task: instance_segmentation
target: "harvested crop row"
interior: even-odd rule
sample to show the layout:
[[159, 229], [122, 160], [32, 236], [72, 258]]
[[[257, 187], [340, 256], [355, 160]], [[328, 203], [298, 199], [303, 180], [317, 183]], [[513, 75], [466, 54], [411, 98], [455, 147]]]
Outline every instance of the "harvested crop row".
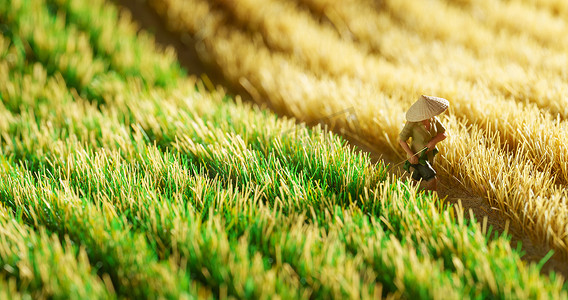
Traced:
[[[276, 1], [261, 2], [251, 1], [240, 2], [238, 6], [225, 1], [220, 1], [227, 12], [226, 20], [236, 20], [237, 25], [262, 35], [264, 43], [273, 51], [283, 51], [292, 55], [294, 60], [298, 59], [318, 76], [323, 73], [338, 76], [350, 75], [374, 84], [378, 81], [377, 74], [395, 72], [388, 69], [379, 57], [366, 55], [358, 50], [354, 44], [347, 42], [340, 43], [329, 27], [320, 25], [303, 11], [296, 9], [293, 4]], [[517, 65], [505, 67], [509, 72], [494, 68], [496, 55], [488, 55], [489, 59], [476, 59], [464, 51], [443, 47], [438, 44], [427, 41], [428, 47], [420, 44], [404, 45], [404, 40], [398, 36], [407, 36], [413, 32], [406, 32], [395, 34], [390, 32], [400, 27], [391, 20], [385, 21], [384, 16], [378, 15], [375, 19], [382, 19], [377, 27], [388, 27], [387, 34], [375, 35], [386, 48], [396, 49], [390, 57], [408, 57], [413, 61], [409, 64], [415, 69], [404, 72], [410, 75], [428, 77], [435, 82], [445, 75], [465, 79], [464, 83], [476, 83], [481, 78], [492, 78], [475, 89], [488, 89], [487, 94], [502, 94], [506, 97], [529, 99], [548, 108], [552, 105], [564, 113], [567, 106], [556, 102], [565, 94], [566, 88], [558, 77], [550, 77], [551, 69], [562, 64], [545, 56], [551, 63], [535, 62], [535, 66], [542, 68], [536, 77], [531, 70], [526, 71]], [[555, 86], [555, 89], [541, 88], [526, 91], [526, 84], [538, 81], [540, 86]], [[458, 11], [451, 11], [440, 16], [439, 27], [450, 28], [449, 22], [440, 21]], [[284, 17], [275, 19], [267, 17], [277, 12]], [[399, 64], [396, 73], [409, 66]], [[362, 7], [361, 10], [372, 12], [373, 7]], [[447, 86], [446, 82], [425, 87]], [[421, 20], [424, 16], [416, 15], [414, 19]], [[422, 29], [421, 35], [426, 35], [429, 31]], [[411, 11], [425, 10], [419, 6]], [[424, 23], [431, 24], [431, 18], [427, 18]], [[566, 61], [566, 55], [558, 55]], [[497, 65], [504, 64], [498, 60]], [[310, 38], [317, 35], [318, 39]], [[564, 69], [559, 70], [565, 75]], [[347, 4], [353, 6], [354, 2]], [[389, 36], [390, 40], [384, 37]]]
[[[566, 27], [566, 21], [549, 11], [535, 8], [516, 1], [491, 1], [483, 0], [481, 1], [460, 1], [458, 5], [466, 14], [472, 14], [477, 19], [482, 22], [485, 27], [494, 32], [503, 30], [507, 30], [507, 35], [514, 36], [518, 36], [526, 35], [530, 38], [530, 42], [542, 47], [550, 49], [554, 51], [563, 52], [568, 45], [568, 40], [565, 34], [568, 29]], [[448, 5], [452, 6], [457, 3], [448, 0]], [[479, 16], [479, 11], [483, 11], [483, 15]]]
[[[307, 7], [320, 18], [325, 17], [332, 21], [336, 30], [344, 40], [356, 40], [360, 48], [369, 48], [376, 54], [401, 67], [408, 65], [422, 68], [413, 72], [431, 79], [449, 77], [477, 84], [475, 88], [487, 88], [490, 93], [501, 94], [505, 97], [514, 99], [521, 102], [529, 101], [554, 115], [560, 114], [563, 119], [568, 118], [568, 106], [564, 97], [567, 88], [564, 82], [567, 75], [563, 66], [568, 61], [568, 57], [563, 53], [552, 54], [546, 49], [532, 49], [531, 62], [512, 62], [510, 51], [522, 51], [510, 46], [511, 41], [507, 40], [505, 36], [493, 37], [489, 31], [480, 32], [479, 27], [464, 22], [471, 15], [454, 16], [461, 12], [455, 9], [444, 15], [433, 18], [417, 12], [425, 9], [424, 7], [408, 10], [402, 15], [406, 21], [397, 20], [384, 8], [368, 1], [300, 0], [301, 4]], [[451, 27], [462, 34], [450, 37], [440, 33], [444, 38], [443, 45], [433, 32], [446, 30]], [[469, 48], [463, 43], [476, 41], [481, 42]], [[413, 24], [419, 21], [429, 27], [423, 28]], [[433, 28], [432, 18], [438, 20], [438, 27]], [[471, 37], [476, 34], [482, 36], [478, 38]], [[435, 11], [440, 14], [441, 9]]]
[[548, 10], [552, 15], [563, 16], [565, 17], [568, 16], [568, 5], [565, 1], [559, 0], [516, 0], [526, 5], [530, 5], [536, 8]]
[[[505, 31], [499, 34], [499, 28], [488, 28], [487, 23], [495, 20], [483, 20], [484, 16], [493, 13], [484, 10], [480, 5], [475, 13], [466, 12], [457, 5], [443, 1], [434, 1], [427, 3], [402, 0], [404, 1], [385, 1], [385, 12], [389, 13], [396, 20], [411, 30], [417, 33], [426, 40], [432, 40], [437, 39], [448, 42], [448, 46], [461, 45], [478, 55], [478, 59], [483, 59], [487, 56], [492, 56], [504, 59], [502, 63], [508, 61], [524, 66], [538, 67], [541, 62], [552, 62], [559, 58], [565, 58], [563, 50], [551, 49], [542, 45], [532, 37]], [[545, 66], [558, 75], [566, 74], [559, 64], [548, 64]], [[517, 19], [532, 19], [538, 11], [525, 10]], [[493, 12], [495, 18], [500, 13], [508, 13], [505, 11]], [[527, 22], [525, 25], [529, 31], [531, 26]], [[428, 11], [431, 18], [426, 15], [423, 11]]]
[[[461, 126], [458, 119], [447, 119], [453, 135], [461, 137], [452, 139], [447, 144], [449, 149], [459, 149], [460, 155], [450, 156], [454, 160], [443, 163], [459, 169], [452, 173], [482, 195], [487, 194], [490, 201], [503, 209], [503, 213], [510, 216], [531, 233], [532, 237], [548, 244], [563, 254], [567, 253], [567, 237], [563, 235], [567, 221], [565, 217], [568, 207], [564, 205], [565, 193], [550, 180], [558, 170], [566, 167], [566, 163], [560, 160], [557, 151], [547, 151], [549, 144], [564, 140], [549, 137], [555, 134], [562, 135], [562, 130], [554, 131], [544, 125], [530, 126], [522, 125], [527, 118], [541, 113], [534, 108], [519, 109], [519, 105], [512, 102], [504, 102], [509, 104], [513, 113], [508, 115], [509, 123], [494, 122], [486, 113], [479, 114], [483, 119], [476, 121], [488, 128], [497, 127], [502, 130], [504, 137], [479, 128]], [[236, 84], [242, 83], [257, 100], [268, 99], [272, 106], [304, 120], [318, 119], [316, 112], [331, 112], [340, 110], [355, 98], [370, 108], [363, 111], [356, 110], [360, 125], [358, 129], [349, 121], [339, 120], [336, 125], [364, 137], [371, 143], [378, 141], [389, 143], [397, 137], [403, 109], [387, 94], [378, 96], [368, 89], [356, 89], [362, 85], [349, 84], [350, 80], [317, 79], [298, 66], [289, 63], [284, 55], [250, 43], [250, 38], [239, 31], [222, 24], [222, 16], [209, 9], [207, 4], [199, 1], [192, 2], [192, 7], [201, 7], [197, 11], [204, 15], [186, 11], [189, 4], [175, 1], [155, 2], [158, 12], [172, 15], [173, 29], [186, 30], [201, 37], [211, 56], [217, 61], [226, 77]], [[498, 137], [506, 141], [513, 140], [512, 153], [518, 153], [518, 161], [525, 162], [522, 168], [508, 169], [507, 152], [503, 148], [476, 146], [477, 151], [473, 152], [464, 146], [467, 141], [474, 141], [478, 136], [492, 144], [492, 138]], [[519, 192], [513, 195], [500, 192], [495, 186], [495, 182], [500, 182], [500, 178], [513, 178], [522, 185], [516, 187]], [[486, 111], [474, 101], [455, 101], [453, 111], [469, 112]], [[471, 166], [483, 166], [489, 157], [495, 164], [485, 169], [471, 168]], [[495, 113], [502, 112], [504, 104], [494, 104], [495, 109], [489, 111]], [[539, 174], [535, 180], [519, 180], [528, 174]], [[546, 215], [538, 207], [555, 207]], [[554, 124], [552, 119], [542, 119], [545, 124]], [[199, 29], [202, 23], [207, 30], [190, 31]], [[529, 131], [528, 137], [517, 127]], [[562, 149], [565, 144], [553, 144]], [[415, 81], [420, 81], [420, 77], [414, 76]], [[528, 143], [537, 139], [538, 144]], [[540, 234], [552, 230], [552, 234]], [[371, 128], [372, 123], [380, 128]], [[536, 133], [541, 130], [549, 134]], [[455, 99], [467, 99], [462, 96]], [[469, 158], [465, 162], [462, 157]], [[535, 191], [541, 193], [537, 197]], [[546, 201], [538, 200], [544, 197]]]
[[[540, 46], [528, 37], [499, 33], [484, 27], [484, 22], [479, 20], [457, 8], [435, 1], [427, 5], [422, 2], [400, 1], [392, 1], [388, 10], [390, 14], [398, 14], [400, 26], [410, 27], [409, 36], [417, 35], [419, 41], [408, 45], [406, 41], [411, 39], [399, 38], [396, 43], [385, 44], [402, 51], [401, 56], [410, 58], [411, 63], [421, 62], [437, 70], [456, 70], [446, 75], [451, 77], [462, 76], [473, 79], [474, 83], [483, 79], [477, 88], [489, 88], [492, 94], [510, 97], [520, 102], [531, 102], [554, 114], [560, 113], [566, 119], [566, 102], [564, 95], [567, 87], [563, 83], [568, 75], [563, 67], [568, 60], [566, 53], [562, 51], [556, 51]], [[484, 38], [474, 45], [468, 44], [477, 39], [470, 32], [478, 33]], [[454, 47], [452, 40], [464, 38], [469, 37]], [[422, 14], [423, 10], [431, 10], [434, 16]], [[441, 36], [430, 37], [433, 32]], [[480, 53], [474, 56], [467, 52]], [[464, 52], [464, 47], [470, 50]]]

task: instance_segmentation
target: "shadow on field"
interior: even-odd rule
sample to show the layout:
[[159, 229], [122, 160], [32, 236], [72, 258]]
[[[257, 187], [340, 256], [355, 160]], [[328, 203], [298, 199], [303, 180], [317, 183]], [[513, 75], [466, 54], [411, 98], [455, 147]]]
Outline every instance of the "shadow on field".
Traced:
[[[197, 41], [189, 35], [180, 35], [169, 31], [156, 13], [149, 6], [145, 0], [112, 0], [122, 8], [126, 8], [132, 14], [132, 19], [140, 25], [142, 29], [154, 34], [157, 43], [165, 47], [170, 46], [175, 48], [179, 62], [188, 74], [200, 78], [206, 74], [213, 84], [223, 86], [229, 94], [242, 96], [244, 100], [253, 101], [249, 94], [240, 86], [234, 86], [224, 79], [218, 66], [213, 62], [206, 62], [200, 57], [196, 48]], [[439, 191], [439, 197], [453, 204], [461, 203], [464, 210], [472, 212], [477, 220], [481, 224], [485, 221], [488, 229], [491, 225], [493, 232], [503, 233], [506, 229], [512, 236], [512, 247], [516, 248], [520, 242], [525, 255], [522, 260], [534, 262], [539, 262], [549, 251], [550, 247], [532, 242], [522, 230], [512, 225], [507, 225], [508, 221], [499, 213], [498, 209], [493, 207], [482, 197], [476, 195], [464, 187], [455, 179], [442, 176]], [[373, 162], [381, 160], [390, 165], [395, 166], [400, 162], [401, 158], [388, 147], [381, 149], [363, 142], [354, 137], [341, 134], [349, 143], [362, 151], [368, 152]], [[555, 255], [542, 268], [541, 273], [545, 274], [553, 270], [568, 278], [568, 265], [559, 257]], [[390, 170], [394, 174], [405, 176], [401, 167], [395, 167]], [[268, 104], [263, 103], [264, 108], [270, 108]], [[282, 115], [280, 112], [276, 111], [277, 114]]]

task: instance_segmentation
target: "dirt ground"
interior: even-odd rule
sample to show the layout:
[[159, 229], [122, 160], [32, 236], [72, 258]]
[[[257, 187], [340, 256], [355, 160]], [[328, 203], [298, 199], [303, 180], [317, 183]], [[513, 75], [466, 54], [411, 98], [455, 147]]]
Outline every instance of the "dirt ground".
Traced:
[[[241, 87], [233, 86], [224, 79], [220, 71], [214, 64], [203, 62], [195, 48], [196, 41], [189, 35], [182, 36], [169, 32], [161, 21], [159, 16], [149, 7], [145, 0], [114, 0], [119, 6], [130, 11], [132, 17], [143, 29], [152, 33], [156, 36], [157, 43], [166, 46], [173, 46], [176, 50], [180, 64], [187, 70], [188, 74], [193, 75], [199, 78], [204, 74], [215, 84], [224, 86], [230, 93], [242, 95], [243, 99], [247, 99], [246, 93]], [[507, 226], [508, 221], [499, 212], [496, 208], [492, 207], [484, 198], [474, 194], [454, 179], [446, 177], [441, 177], [438, 192], [439, 197], [448, 201], [453, 204], [461, 203], [465, 211], [471, 210], [478, 222], [482, 223], [487, 217], [487, 227], [492, 226], [493, 230], [502, 233]], [[551, 249], [547, 246], [535, 243], [523, 233], [521, 229], [511, 223], [508, 227], [508, 231], [512, 236], [512, 247], [516, 248], [518, 243], [521, 243], [524, 253], [523, 260], [537, 262], [541, 260]], [[401, 160], [387, 147], [381, 147], [377, 145], [371, 147], [352, 138], [346, 137], [349, 142], [361, 150], [370, 153], [372, 160], [376, 162], [381, 159], [392, 166], [397, 165]], [[568, 278], [568, 264], [555, 254], [544, 266], [541, 272], [546, 274], [553, 270]], [[404, 176], [402, 168], [397, 166], [396, 168], [391, 168], [391, 172], [395, 173], [400, 176]]]

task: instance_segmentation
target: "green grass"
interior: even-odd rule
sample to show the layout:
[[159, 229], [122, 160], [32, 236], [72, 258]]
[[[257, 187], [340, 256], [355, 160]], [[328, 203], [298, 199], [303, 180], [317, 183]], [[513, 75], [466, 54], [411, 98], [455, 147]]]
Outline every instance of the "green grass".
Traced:
[[101, 1], [37, 1], [16, 1], [0, 4], [0, 20], [4, 25], [0, 39], [0, 97], [0, 151], [0, 262], [0, 293], [9, 293], [12, 297], [61, 298], [184, 298], [233, 296], [239, 298], [373, 298], [377, 296], [412, 298], [532, 298], [537, 297], [566, 298], [566, 285], [557, 275], [540, 275], [538, 265], [522, 263], [519, 252], [511, 248], [507, 236], [490, 238], [473, 219], [400, 181], [387, 176], [385, 165], [371, 163], [368, 155], [351, 149], [342, 138], [318, 128], [308, 129], [215, 91], [207, 91], [183, 73], [172, 53], [159, 50], [148, 35], [138, 35], [127, 19], [120, 18], [115, 7]]

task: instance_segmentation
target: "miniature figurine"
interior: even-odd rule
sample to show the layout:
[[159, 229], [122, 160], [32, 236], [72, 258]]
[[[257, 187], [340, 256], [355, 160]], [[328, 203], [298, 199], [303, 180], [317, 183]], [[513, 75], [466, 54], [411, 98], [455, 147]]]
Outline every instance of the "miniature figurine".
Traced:
[[[449, 106], [449, 101], [442, 98], [422, 95], [408, 110], [406, 114], [406, 123], [399, 136], [399, 143], [407, 154], [408, 159], [404, 168], [409, 172], [412, 167], [412, 178], [415, 183], [421, 180], [425, 183], [427, 189], [431, 191], [437, 191], [438, 178], [433, 167], [434, 157], [438, 151], [435, 145], [447, 137], [446, 130], [439, 120], [436, 116], [444, 112]], [[406, 144], [409, 138], [412, 138], [410, 144]]]

